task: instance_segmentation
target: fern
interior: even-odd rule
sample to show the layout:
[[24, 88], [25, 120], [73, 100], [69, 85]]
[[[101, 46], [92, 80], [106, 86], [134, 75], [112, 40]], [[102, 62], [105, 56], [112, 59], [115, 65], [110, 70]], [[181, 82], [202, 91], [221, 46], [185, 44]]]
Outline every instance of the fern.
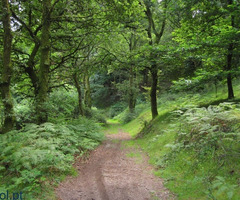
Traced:
[[94, 149], [103, 139], [103, 134], [99, 132], [99, 128], [92, 121], [85, 119], [75, 120], [65, 125], [62, 125], [47, 123], [41, 125], [31, 124], [27, 124], [22, 130], [10, 132], [4, 135], [0, 135], [1, 142], [0, 145], [0, 168], [1, 176], [7, 176], [9, 177], [4, 186], [9, 190], [20, 190], [30, 193], [38, 190], [35, 188], [40, 188], [41, 181], [43, 177], [51, 177], [57, 174], [67, 173], [71, 171], [71, 167], [74, 160], [74, 155], [77, 153], [81, 154], [85, 151]]
[[193, 108], [189, 109], [181, 115], [180, 120], [185, 122], [181, 124], [181, 128], [178, 135], [177, 141], [185, 145], [182, 146], [186, 147], [193, 146], [199, 153], [210, 148], [218, 148], [221, 146], [223, 149], [228, 144], [223, 142], [229, 140], [233, 141], [235, 139], [236, 144], [239, 140], [239, 126], [236, 126], [240, 120], [235, 113], [239, 111], [234, 104], [230, 103], [223, 103], [218, 106], [210, 106], [207, 108]]
[[[199, 173], [193, 175], [203, 179], [208, 186], [208, 191], [206, 192], [209, 197], [213, 199], [217, 199], [221, 196], [221, 199], [234, 199], [238, 194], [236, 190], [239, 179], [236, 177], [239, 172], [240, 148], [240, 114], [239, 116], [240, 108], [239, 110], [240, 104], [228, 103], [223, 103], [216, 106], [210, 106], [206, 108], [199, 108], [195, 107], [187, 109], [183, 112], [179, 111], [173, 113], [174, 118], [173, 123], [180, 124], [173, 129], [177, 132], [175, 142], [164, 146], [169, 148], [169, 152], [163, 158], [159, 158], [157, 163], [160, 167], [171, 165], [175, 166], [174, 162], [178, 162], [184, 165], [185, 169], [183, 170], [184, 176], [192, 176], [194, 169]], [[194, 184], [194, 180], [190, 180], [190, 184]]]

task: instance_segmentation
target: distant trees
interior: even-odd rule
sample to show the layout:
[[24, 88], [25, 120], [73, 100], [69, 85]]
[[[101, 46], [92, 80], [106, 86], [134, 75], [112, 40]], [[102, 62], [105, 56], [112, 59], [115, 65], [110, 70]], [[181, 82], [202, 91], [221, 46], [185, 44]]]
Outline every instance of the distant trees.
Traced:
[[[35, 107], [36, 122], [40, 124], [48, 120], [48, 110], [47, 106], [49, 93], [55, 88], [72, 85], [78, 93], [79, 99], [78, 113], [84, 116], [84, 107], [91, 109], [93, 100], [91, 93], [91, 77], [97, 72], [104, 71], [108, 74], [123, 73], [124, 80], [118, 83], [128, 84], [124, 89], [129, 111], [134, 114], [137, 98], [137, 93], [140, 86], [137, 81], [141, 75], [150, 88], [150, 97], [152, 120], [158, 116], [157, 99], [157, 92], [164, 82], [169, 82], [182, 76], [195, 77], [195, 71], [200, 68], [219, 77], [226, 79], [229, 99], [234, 98], [232, 80], [239, 68], [239, 28], [240, 20], [239, 13], [240, 9], [239, 2], [234, 0], [198, 1], [179, 0], [175, 1], [166, 0], [100, 1], [52, 0], [34, 1], [22, 1], [18, 0], [12, 1], [2, 0], [1, 8], [2, 12], [1, 34], [3, 43], [0, 49], [3, 55], [1, 73], [1, 92], [4, 109], [3, 132], [10, 130], [14, 127], [15, 120], [10, 88], [12, 82], [15, 88], [14, 95], [22, 95], [33, 100]], [[15, 35], [12, 41], [12, 31]]]

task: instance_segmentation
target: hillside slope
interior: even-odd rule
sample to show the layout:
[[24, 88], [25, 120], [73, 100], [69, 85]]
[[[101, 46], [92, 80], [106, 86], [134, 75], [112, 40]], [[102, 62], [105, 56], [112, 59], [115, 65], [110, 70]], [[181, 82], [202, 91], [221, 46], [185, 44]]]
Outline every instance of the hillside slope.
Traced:
[[240, 104], [238, 104], [238, 99], [233, 100], [236, 102], [229, 102], [225, 99], [223, 93], [219, 95], [217, 99], [214, 93], [196, 94], [188, 94], [169, 94], [162, 97], [159, 103], [159, 115], [154, 121], [150, 121], [150, 109], [146, 109], [134, 120], [124, 125], [124, 129], [137, 138], [133, 141], [127, 143], [130, 145], [138, 145], [149, 155], [150, 161], [156, 168], [156, 175], [164, 178], [166, 186], [180, 199], [237, 199], [240, 195], [240, 191], [239, 187], [240, 183], [240, 128], [239, 124], [240, 120]]

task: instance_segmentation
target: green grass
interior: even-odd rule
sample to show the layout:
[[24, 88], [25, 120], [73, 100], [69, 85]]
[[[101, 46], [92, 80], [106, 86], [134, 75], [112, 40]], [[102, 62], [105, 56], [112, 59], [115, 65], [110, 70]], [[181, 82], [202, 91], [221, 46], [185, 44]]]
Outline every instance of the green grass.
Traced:
[[[158, 107], [159, 115], [154, 121], [151, 121], [151, 117], [150, 106], [146, 109], [134, 120], [127, 124], [123, 125], [123, 129], [128, 132], [134, 137], [138, 136], [135, 140], [124, 142], [130, 146], [139, 146], [149, 155], [149, 162], [157, 168], [155, 174], [165, 179], [165, 186], [177, 196], [177, 199], [215, 199], [219, 200], [232, 199], [237, 200], [240, 195], [239, 185], [240, 183], [240, 161], [237, 157], [229, 158], [227, 163], [220, 167], [217, 159], [212, 159], [212, 155], [208, 155], [208, 153], [204, 159], [198, 159], [196, 153], [189, 151], [182, 151], [175, 154], [170, 160], [169, 156], [172, 150], [171, 145], [175, 142], [177, 135], [177, 129], [180, 125], [179, 123], [184, 124], [184, 121], [179, 122], [176, 118], [172, 111], [180, 109], [186, 109], [194, 106], [203, 107], [207, 107], [210, 105], [218, 105], [218, 104], [226, 101], [226, 87], [221, 87], [218, 92], [218, 96], [213, 90], [198, 94], [190, 94], [186, 93], [178, 94], [168, 94], [162, 95], [159, 99]], [[240, 97], [240, 84], [235, 84], [235, 96]], [[239, 98], [235, 98], [233, 102], [239, 102]], [[214, 188], [214, 184], [219, 186]], [[217, 180], [219, 176], [221, 180]]]
[[135, 158], [136, 159], [136, 163], [142, 163], [143, 159], [142, 154], [139, 152], [130, 152], [125, 155], [130, 158]]
[[122, 126], [120, 122], [118, 120], [114, 119], [108, 119], [107, 122], [108, 123], [103, 126], [103, 131], [106, 135], [109, 134], [117, 134], [121, 128]]
[[137, 118], [126, 124], [125, 124], [122, 126], [124, 131], [128, 132], [133, 137], [137, 135], [141, 130], [144, 126], [144, 124], [150, 121], [151, 119], [151, 113], [147, 110], [140, 114]]

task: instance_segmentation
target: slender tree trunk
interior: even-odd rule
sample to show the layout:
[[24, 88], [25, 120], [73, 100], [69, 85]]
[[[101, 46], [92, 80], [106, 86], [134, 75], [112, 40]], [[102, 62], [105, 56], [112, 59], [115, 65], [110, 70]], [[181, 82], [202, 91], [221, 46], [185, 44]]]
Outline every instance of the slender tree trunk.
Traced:
[[[234, 97], [234, 93], [232, 83], [232, 75], [230, 71], [231, 71], [232, 67], [232, 62], [234, 46], [233, 43], [230, 43], [228, 47], [227, 62], [227, 72], [228, 70], [227, 78], [228, 94], [228, 99], [233, 99]], [[234, 21], [234, 17], [232, 14], [231, 19], [231, 24], [233, 28], [235, 25]], [[228, 4], [231, 5], [233, 4], [233, 0], [228, 0]]]
[[2, 99], [4, 107], [4, 121], [2, 129], [2, 133], [5, 133], [13, 129], [15, 124], [15, 118], [13, 108], [13, 101], [11, 96], [10, 87], [11, 80], [12, 74], [13, 68], [12, 70], [11, 59], [12, 38], [12, 36], [10, 22], [10, 13], [9, 4], [8, 0], [2, 0], [2, 14], [3, 12], [2, 20], [4, 32], [3, 37], [3, 59], [2, 74], [2, 78], [0, 86], [1, 90]]
[[129, 91], [129, 110], [132, 114], [135, 110], [136, 100], [136, 98], [134, 90], [135, 85], [134, 84], [134, 77], [133, 66], [130, 67], [129, 82], [129, 88], [130, 86]]
[[[154, 22], [153, 14], [151, 8], [151, 1], [149, 0], [148, 1], [144, 1], [146, 8], [145, 13], [147, 17], [148, 21], [148, 27], [147, 32], [149, 41], [149, 45], [153, 46], [154, 45], [159, 45], [160, 42], [164, 32], [166, 24], [166, 15], [167, 5], [169, 2], [163, 0], [163, 17], [162, 24], [159, 29], [159, 30], [156, 29], [155, 20]], [[157, 105], [157, 94], [158, 74], [158, 69], [156, 63], [152, 63], [154, 64], [151, 64], [151, 69], [152, 83], [150, 95], [151, 99], [151, 103], [152, 119], [156, 118], [158, 116]], [[150, 57], [156, 59], [156, 57], [152, 52]], [[154, 33], [155, 37], [154, 39], [153, 35]]]
[[151, 101], [151, 105], [152, 119], [156, 118], [158, 116], [157, 103], [157, 88], [158, 80], [158, 76], [157, 71], [158, 73], [157, 67], [156, 65], [152, 65], [151, 71], [152, 81], [151, 89], [150, 93]]
[[229, 73], [227, 75], [227, 79], [228, 95], [228, 99], [232, 99], [234, 98], [234, 94], [232, 82], [232, 76], [230, 70], [231, 72], [232, 66], [233, 48], [233, 44], [230, 44], [228, 49], [227, 62], [227, 70]]
[[91, 93], [91, 89], [90, 84], [89, 75], [87, 69], [85, 70], [84, 79], [84, 87], [85, 91], [84, 96], [84, 102], [85, 106], [91, 109], [92, 105]]
[[84, 114], [82, 102], [82, 95], [81, 88], [77, 74], [78, 73], [74, 73], [73, 76], [75, 86], [77, 90], [78, 96], [78, 113], [82, 116], [84, 116]]
[[[128, 97], [128, 101], [129, 111], [130, 113], [134, 113], [135, 112], [136, 100], [136, 94], [135, 89], [136, 85], [134, 83], [134, 78], [135, 80], [134, 73], [134, 64], [130, 64], [129, 75], [129, 82]], [[134, 49], [135, 51], [138, 41], [138, 40], [134, 34], [132, 32], [129, 42], [129, 50], [131, 54]], [[129, 60], [132, 62], [132, 55], [130, 54]]]
[[39, 124], [46, 122], [47, 122], [48, 118], [47, 110], [45, 105], [47, 101], [48, 93], [49, 70], [50, 68], [50, 29], [51, 23], [50, 14], [51, 4], [51, 0], [44, 0], [42, 1], [43, 9], [42, 18], [43, 22], [41, 40], [41, 55], [40, 60], [39, 81], [39, 89], [36, 103], [37, 103], [36, 107], [37, 115], [37, 120]]
[[217, 98], [218, 95], [218, 84], [217, 80], [214, 81], [215, 89], [215, 94]]
[[148, 69], [144, 69], [143, 72], [143, 84], [144, 86], [148, 86], [149, 84], [148, 71]]

